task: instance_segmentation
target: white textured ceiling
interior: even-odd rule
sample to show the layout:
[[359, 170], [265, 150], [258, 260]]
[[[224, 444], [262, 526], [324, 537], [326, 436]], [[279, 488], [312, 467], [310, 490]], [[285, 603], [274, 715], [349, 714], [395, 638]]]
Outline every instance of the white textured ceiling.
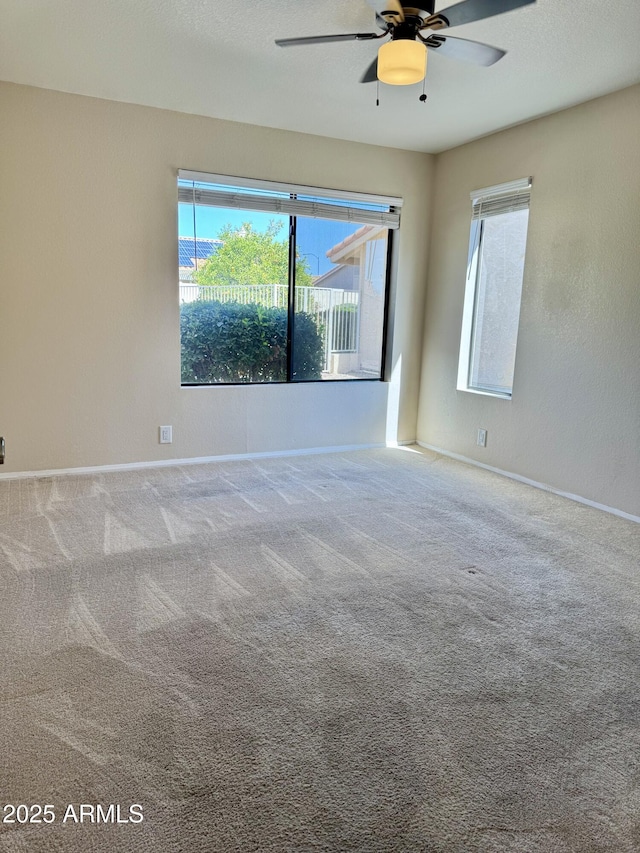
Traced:
[[[279, 128], [434, 153], [503, 128], [624, 87], [640, 80], [640, 0], [543, 0], [513, 12], [450, 30], [448, 34], [485, 42], [508, 50], [507, 56], [495, 66], [484, 69], [431, 54], [426, 81], [427, 103], [418, 102], [423, 86], [401, 87], [380, 86], [380, 107], [375, 107], [376, 84], [359, 85], [358, 78], [375, 56], [379, 42], [348, 42], [282, 49], [274, 45], [274, 38], [375, 30], [372, 11], [364, 0], [235, 0], [0, 0], [0, 79], [42, 87]], [[436, 0], [436, 11], [454, 2]]]

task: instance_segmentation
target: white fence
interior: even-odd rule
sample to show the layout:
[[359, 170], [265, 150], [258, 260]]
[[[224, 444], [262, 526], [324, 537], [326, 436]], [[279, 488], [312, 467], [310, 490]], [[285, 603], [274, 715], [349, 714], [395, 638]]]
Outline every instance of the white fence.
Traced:
[[[288, 289], [286, 285], [224, 285], [206, 286], [180, 281], [180, 302], [184, 303], [199, 300], [225, 302], [235, 302], [243, 304], [257, 303], [267, 307], [287, 307]], [[307, 288], [295, 288], [301, 290]]]
[[[312, 314], [323, 338], [326, 370], [330, 369], [330, 358], [332, 353], [356, 352], [358, 347], [360, 313], [358, 292], [329, 288], [318, 288], [311, 286], [297, 286], [295, 290], [295, 311]], [[205, 286], [180, 281], [180, 303], [186, 303], [198, 300], [226, 302], [237, 302], [243, 304], [255, 303], [268, 307], [286, 308], [288, 304], [288, 287], [284, 285], [225, 285]]]

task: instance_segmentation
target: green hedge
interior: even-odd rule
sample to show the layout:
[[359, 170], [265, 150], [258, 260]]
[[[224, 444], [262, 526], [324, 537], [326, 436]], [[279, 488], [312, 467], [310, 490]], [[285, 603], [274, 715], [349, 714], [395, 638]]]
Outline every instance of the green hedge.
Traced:
[[[211, 384], [286, 380], [287, 310], [283, 308], [268, 308], [257, 304], [223, 303], [212, 301], [195, 301], [181, 306], [181, 378], [183, 383]], [[321, 334], [312, 316], [305, 313], [296, 313], [294, 344], [294, 379], [303, 380], [320, 379], [323, 365], [323, 344]]]

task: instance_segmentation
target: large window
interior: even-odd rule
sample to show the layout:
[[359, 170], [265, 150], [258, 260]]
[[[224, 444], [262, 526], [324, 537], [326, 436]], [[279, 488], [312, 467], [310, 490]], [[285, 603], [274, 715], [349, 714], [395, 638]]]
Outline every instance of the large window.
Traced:
[[181, 324], [181, 373], [183, 385], [199, 385], [268, 382], [381, 379], [391, 232], [399, 226], [399, 199], [180, 171], [178, 182], [179, 277]]
[[510, 399], [512, 395], [528, 222], [531, 179], [527, 178], [476, 191], [471, 194], [472, 216], [468, 265], [458, 377], [458, 389], [483, 393]]

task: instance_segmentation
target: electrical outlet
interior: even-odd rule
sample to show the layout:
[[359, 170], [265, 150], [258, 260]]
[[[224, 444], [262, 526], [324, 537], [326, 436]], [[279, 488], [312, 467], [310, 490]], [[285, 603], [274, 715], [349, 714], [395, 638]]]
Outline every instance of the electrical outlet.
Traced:
[[480, 427], [477, 431], [477, 446], [486, 447], [487, 441], [487, 430]]
[[159, 426], [159, 442], [162, 444], [168, 444], [172, 443], [172, 426]]

